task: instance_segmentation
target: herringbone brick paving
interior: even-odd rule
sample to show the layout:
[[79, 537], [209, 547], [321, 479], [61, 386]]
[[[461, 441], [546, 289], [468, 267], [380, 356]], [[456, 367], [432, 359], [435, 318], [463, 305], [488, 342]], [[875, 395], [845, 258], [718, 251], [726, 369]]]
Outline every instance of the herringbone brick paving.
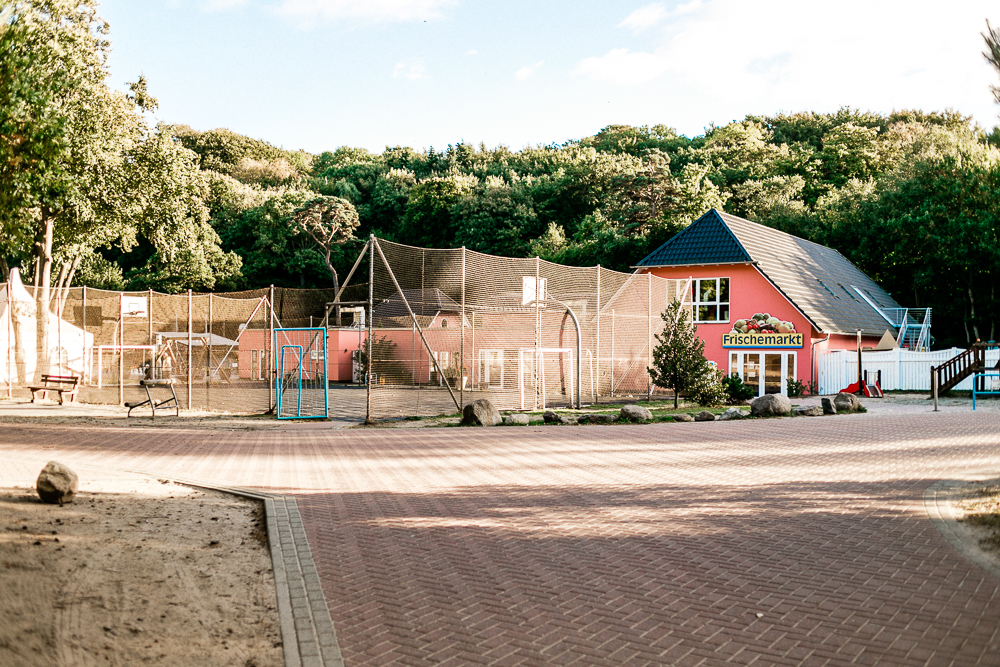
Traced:
[[347, 665], [424, 665], [1000, 665], [1000, 583], [955, 551], [928, 520], [921, 496], [938, 479], [973, 474], [1000, 475], [1000, 413], [985, 411], [619, 427], [535, 427], [480, 429], [218, 432], [4, 427], [0, 433], [0, 452], [205, 478], [297, 497]]

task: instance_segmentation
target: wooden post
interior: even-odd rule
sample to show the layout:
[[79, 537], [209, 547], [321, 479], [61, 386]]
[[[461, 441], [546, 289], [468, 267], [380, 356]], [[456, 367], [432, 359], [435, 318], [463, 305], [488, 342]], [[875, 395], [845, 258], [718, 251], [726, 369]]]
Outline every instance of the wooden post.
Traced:
[[[87, 292], [87, 287], [83, 285], [82, 292], [82, 329], [83, 333], [82, 338], [82, 351], [83, 353], [81, 363], [82, 372], [81, 383], [86, 384], [89, 376], [90, 365], [88, 362], [86, 335]], [[8, 371], [8, 378], [10, 378], [10, 374]]]
[[188, 301], [187, 350], [187, 409], [192, 409], [193, 361], [192, 347], [193, 341], [193, 309], [192, 290], [188, 289], [187, 293]]
[[931, 387], [934, 406], [934, 410], [935, 412], [939, 411], [938, 406], [938, 376], [937, 367], [931, 366], [930, 373], [931, 371]]
[[862, 384], [863, 380], [862, 363], [862, 336], [861, 329], [857, 329], [857, 374], [858, 394], [863, 396], [865, 392]]

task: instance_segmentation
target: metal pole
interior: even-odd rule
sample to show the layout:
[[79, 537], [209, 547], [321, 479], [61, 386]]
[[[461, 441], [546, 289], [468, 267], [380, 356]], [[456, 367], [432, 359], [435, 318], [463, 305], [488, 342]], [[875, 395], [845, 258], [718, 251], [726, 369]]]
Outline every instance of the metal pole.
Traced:
[[615, 387], [614, 380], [615, 358], [615, 311], [611, 310], [611, 348], [610, 373], [609, 396], [613, 396], [614, 388]]
[[[538, 302], [538, 296], [540, 284], [540, 258], [536, 256], [536, 269], [534, 289], [535, 311], [535, 342], [534, 361], [536, 369], [535, 372], [536, 376], [544, 373], [544, 366], [539, 365], [540, 357], [540, 306]], [[533, 405], [533, 410], [538, 408], [539, 387], [541, 387], [544, 394], [544, 377], [540, 383], [536, 378]], [[542, 400], [544, 408], [545, 398], [543, 394]]]
[[269, 400], [269, 413], [276, 408], [275, 399], [274, 373], [272, 369], [277, 363], [276, 353], [274, 349], [274, 305], [275, 301], [274, 286], [272, 283], [269, 288], [269, 300], [267, 312], [268, 323], [267, 328], [268, 333], [265, 345], [265, 350], [267, 353], [267, 366], [266, 370], [268, 378]]
[[119, 380], [118, 385], [119, 401], [119, 405], [124, 405], [124, 322], [123, 299], [123, 293], [119, 291]]
[[187, 352], [187, 409], [192, 409], [193, 359], [192, 349], [193, 339], [193, 307], [192, 292], [189, 288], [187, 292], [188, 300]]
[[[415, 316], [401, 288], [378, 243], [374, 244], [399, 295], [417, 329], [420, 336], [437, 372], [439, 377], [443, 377], [443, 373], [436, 357], [432, 351], [422, 329], [417, 321]], [[455, 396], [449, 383], [444, 383], [458, 411], [462, 412], [462, 407]]]
[[[147, 344], [151, 346], [155, 345], [153, 335], [153, 315], [152, 311], [153, 297], [153, 292], [151, 288], [148, 291], [147, 315], [148, 321], [148, 339]], [[155, 346], [150, 353], [150, 365], [148, 377], [152, 379], [156, 378], [155, 366], [156, 360]]]
[[[85, 384], [87, 383], [90, 367], [87, 357], [86, 326], [87, 300], [87, 287], [83, 285], [82, 292], [82, 329], [83, 333], [82, 340], [82, 348], [83, 354], [81, 362], [82, 374], [81, 382]], [[7, 376], [10, 377], [9, 371]]]
[[[7, 378], [8, 382], [7, 393], [8, 400], [12, 398], [12, 385], [13, 381], [12, 372], [12, 358], [14, 346], [12, 326], [12, 306], [11, 287], [9, 279], [5, 287], [7, 294], [7, 313], [8, 317], [7, 346]], [[85, 348], [85, 325], [84, 323], [84, 350]], [[84, 305], [84, 314], [87, 308]]]
[[366, 393], [366, 414], [365, 423], [369, 424], [373, 423], [371, 416], [371, 377], [373, 350], [373, 299], [374, 265], [375, 237], [372, 233], [369, 240], [369, 287], [368, 310], [368, 325], [367, 354], [362, 361], [364, 362]]
[[213, 294], [209, 292], [209, 312], [207, 326], [208, 336], [207, 347], [206, 370], [206, 395], [205, 408], [210, 409], [211, 402], [210, 397], [212, 366], [212, 347], [213, 325], [214, 308], [213, 303]]
[[466, 292], [465, 288], [466, 280], [466, 246], [461, 246], [462, 258], [462, 274], [461, 297], [461, 341], [459, 371], [457, 376], [460, 389], [460, 402], [464, 407], [464, 389], [465, 361], [464, 357], [465, 345], [465, 306]]
[[601, 265], [596, 265], [597, 279], [596, 314], [596, 339], [595, 350], [597, 365], [596, 382], [592, 379], [593, 400], [596, 406], [599, 402], [600, 364], [600, 338], [601, 292]]
[[[648, 363], [647, 368], [652, 368], [652, 315], [651, 311], [652, 291], [652, 279], [653, 277], [651, 273], [647, 273], [648, 278], [647, 285], [647, 359]], [[651, 377], [647, 369], [647, 401], [651, 400], [651, 396], [653, 388]]]

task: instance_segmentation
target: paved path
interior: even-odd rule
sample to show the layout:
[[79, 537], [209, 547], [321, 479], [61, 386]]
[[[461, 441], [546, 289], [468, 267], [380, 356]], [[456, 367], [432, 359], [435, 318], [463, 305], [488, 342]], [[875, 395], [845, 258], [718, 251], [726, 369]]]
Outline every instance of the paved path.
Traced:
[[215, 432], [8, 426], [0, 429], [0, 453], [214, 479], [219, 483], [296, 495], [348, 667], [399, 665], [996, 665], [1000, 660], [1000, 583], [954, 550], [928, 520], [921, 495], [937, 479], [1000, 475], [1000, 411], [958, 412], [615, 427], [536, 427], [477, 429]]

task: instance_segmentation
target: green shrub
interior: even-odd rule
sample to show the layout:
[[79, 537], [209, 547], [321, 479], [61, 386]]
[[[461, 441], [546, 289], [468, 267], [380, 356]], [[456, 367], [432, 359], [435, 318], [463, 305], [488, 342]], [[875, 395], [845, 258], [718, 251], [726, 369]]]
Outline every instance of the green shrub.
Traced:
[[728, 376], [723, 376], [722, 381], [727, 397], [727, 403], [733, 405], [740, 404], [754, 397], [757, 392], [751, 387], [743, 382], [738, 373], [733, 373]]
[[709, 371], [698, 377], [690, 391], [690, 397], [701, 406], [706, 407], [722, 405], [729, 399], [723, 383], [725, 376], [723, 372], [712, 367]]

